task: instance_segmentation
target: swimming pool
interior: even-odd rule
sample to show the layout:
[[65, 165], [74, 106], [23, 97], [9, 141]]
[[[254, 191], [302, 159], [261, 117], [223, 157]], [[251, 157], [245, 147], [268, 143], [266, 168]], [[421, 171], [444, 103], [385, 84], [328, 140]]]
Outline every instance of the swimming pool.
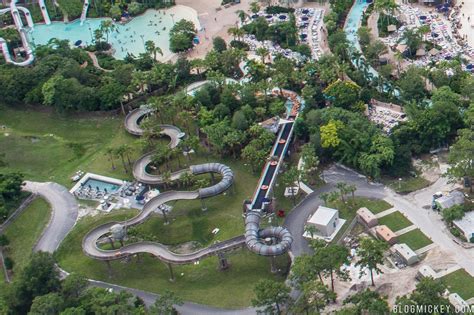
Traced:
[[83, 187], [89, 187], [89, 185], [91, 189], [97, 189], [98, 187], [98, 190], [103, 191], [107, 190], [108, 193], [112, 193], [116, 192], [120, 189], [120, 185], [115, 184], [100, 180], [91, 178], [89, 178], [83, 183]]
[[[178, 5], [166, 10], [148, 10], [143, 14], [132, 19], [131, 21], [124, 25], [116, 23], [117, 30], [109, 34], [109, 42], [114, 49], [114, 57], [118, 59], [124, 59], [128, 53], [138, 56], [141, 53], [145, 53], [145, 42], [149, 40], [153, 41], [157, 47], [160, 47], [163, 52], [163, 56], [157, 53], [157, 57], [161, 60], [167, 60], [172, 54], [169, 48], [169, 32], [174, 23], [182, 19], [191, 20], [199, 31], [200, 27], [196, 10], [186, 6]], [[29, 32], [28, 38], [32, 45], [45, 45], [53, 38], [70, 40], [71, 45], [80, 40], [86, 45], [90, 45], [93, 41], [94, 35], [94, 31], [99, 28], [102, 21], [111, 19], [105, 18], [97, 18], [93, 19], [87, 19], [82, 26], [79, 19], [69, 23], [59, 22], [54, 22], [49, 25], [42, 24], [34, 26], [34, 29]]]

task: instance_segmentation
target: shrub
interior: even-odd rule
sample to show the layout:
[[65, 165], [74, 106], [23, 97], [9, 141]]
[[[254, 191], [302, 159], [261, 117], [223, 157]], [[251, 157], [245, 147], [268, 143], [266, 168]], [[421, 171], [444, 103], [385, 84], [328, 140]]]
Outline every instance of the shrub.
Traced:
[[12, 270], [14, 265], [14, 261], [9, 257], [5, 257], [4, 260], [5, 268], [8, 270]]
[[268, 6], [265, 11], [268, 14], [273, 14], [288, 13], [292, 13], [296, 10], [292, 8], [281, 7], [283, 6]]
[[230, 44], [230, 46], [234, 48], [239, 49], [246, 51], [248, 51], [250, 48], [248, 44], [242, 41], [234, 40], [232, 40]]

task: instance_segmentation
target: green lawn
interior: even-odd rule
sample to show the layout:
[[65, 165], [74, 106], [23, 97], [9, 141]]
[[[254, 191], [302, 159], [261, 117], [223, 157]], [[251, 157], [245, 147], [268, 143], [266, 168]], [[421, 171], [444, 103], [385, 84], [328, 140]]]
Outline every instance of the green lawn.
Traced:
[[413, 223], [409, 220], [401, 213], [397, 211], [385, 216], [378, 219], [379, 224], [388, 226], [391, 230], [395, 232], [412, 225]]
[[[337, 201], [328, 203], [328, 205], [326, 206], [339, 210], [339, 217], [345, 219], [346, 221], [345, 225], [349, 225], [354, 218], [355, 218], [357, 210], [362, 207], [366, 207], [367, 208], [375, 213], [381, 212], [385, 210], [389, 209], [393, 206], [383, 200], [361, 197], [354, 197], [356, 198], [348, 197], [344, 203], [339, 198]], [[341, 236], [345, 231], [346, 227], [343, 227], [336, 236], [333, 241], [334, 242], [338, 241]]]
[[439, 279], [444, 282], [448, 289], [452, 293], [458, 293], [465, 301], [473, 297], [474, 297], [474, 279], [465, 269], [460, 269], [451, 273]]
[[397, 179], [386, 179], [382, 180], [383, 183], [391, 188], [396, 192], [402, 194], [407, 194], [411, 192], [416, 191], [428, 187], [431, 183], [427, 180], [421, 176], [415, 177], [402, 178], [402, 182]]
[[136, 138], [127, 134], [122, 126], [123, 116], [108, 117], [110, 116], [99, 117], [92, 115], [85, 117], [69, 117], [47, 112], [11, 108], [0, 105], [0, 125], [5, 125], [7, 129], [0, 131], [0, 153], [5, 154], [7, 166], [0, 169], [0, 171], [21, 171], [27, 179], [41, 181], [54, 181], [67, 186], [71, 186], [70, 177], [79, 169], [125, 179], [130, 179], [130, 175], [125, 173], [121, 165], [113, 171], [104, 150], [109, 146], [117, 147], [122, 144], [128, 144], [136, 147]]
[[[173, 290], [186, 300], [223, 307], [238, 307], [249, 306], [253, 293], [253, 284], [260, 279], [267, 278], [283, 281], [285, 278], [283, 274], [275, 276], [270, 273], [270, 266], [267, 258], [256, 255], [245, 250], [240, 250], [228, 255], [231, 266], [228, 271], [218, 272], [217, 257], [211, 257], [204, 260], [198, 265], [174, 266], [174, 272], [177, 279], [175, 283], [168, 282], [169, 275], [166, 265], [148, 255], [139, 263], [134, 260], [128, 263], [117, 261], [111, 263], [113, 271], [112, 279], [108, 277], [106, 263], [88, 258], [84, 255], [81, 248], [81, 240], [89, 230], [102, 223], [117, 220], [122, 220], [136, 214], [135, 210], [117, 210], [111, 214], [85, 218], [79, 221], [75, 228], [66, 238], [56, 253], [56, 257], [61, 267], [71, 272], [79, 272], [91, 278], [116, 283], [122, 285], [159, 293], [166, 289]], [[288, 263], [288, 256], [283, 256], [278, 259], [278, 264], [281, 269], [286, 270]], [[173, 228], [173, 222], [169, 228]], [[160, 230], [163, 226], [157, 226]]]
[[19, 271], [27, 262], [33, 247], [49, 220], [50, 216], [50, 205], [42, 199], [36, 198], [25, 210], [6, 230], [5, 234], [10, 241], [9, 247], [6, 251], [7, 256], [11, 257], [15, 263], [14, 268], [14, 272]]
[[408, 245], [411, 249], [415, 251], [426, 246], [431, 244], [432, 242], [420, 229], [416, 229], [409, 232], [403, 234], [399, 236], [397, 236], [398, 240], [398, 243], [404, 243]]

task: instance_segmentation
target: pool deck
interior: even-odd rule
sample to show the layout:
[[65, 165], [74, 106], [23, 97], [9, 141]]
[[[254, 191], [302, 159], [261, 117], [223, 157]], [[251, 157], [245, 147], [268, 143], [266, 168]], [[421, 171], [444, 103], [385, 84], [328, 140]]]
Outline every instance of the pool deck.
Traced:
[[122, 186], [124, 185], [125, 181], [114, 178], [109, 177], [96, 174], [92, 173], [87, 173], [68, 191], [73, 194], [74, 194], [74, 192], [80, 188], [87, 180], [92, 179], [102, 181], [113, 184], [117, 185]]

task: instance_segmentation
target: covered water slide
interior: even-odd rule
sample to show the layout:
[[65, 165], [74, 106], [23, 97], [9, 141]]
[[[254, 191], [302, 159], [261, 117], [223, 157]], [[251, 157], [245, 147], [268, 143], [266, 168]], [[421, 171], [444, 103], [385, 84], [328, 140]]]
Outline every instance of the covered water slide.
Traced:
[[[6, 9], [0, 10], [0, 15], [10, 12], [11, 13], [16, 27], [20, 35], [21, 40], [27, 57], [24, 61], [18, 62], [14, 61], [11, 56], [8, 47], [7, 43], [5, 39], [0, 37], [0, 47], [2, 50], [3, 55], [6, 62], [19, 66], [26, 66], [30, 64], [34, 61], [34, 55], [27, 38], [26, 32], [23, 25], [16, 3], [17, 0], [13, 0], [10, 4], [10, 8]], [[27, 15], [27, 22], [30, 23], [30, 21]], [[29, 17], [31, 20], [31, 16], [29, 13]]]
[[44, 0], [38, 0], [38, 4], [39, 4], [44, 21], [46, 25], [52, 24], [51, 23], [51, 22], [47, 8]]
[[[109, 233], [111, 227], [116, 224], [120, 224], [126, 227], [137, 225], [146, 221], [149, 216], [162, 205], [168, 202], [180, 200], [190, 200], [211, 197], [220, 194], [228, 189], [232, 185], [234, 175], [230, 168], [222, 164], [216, 163], [209, 163], [191, 166], [190, 169], [183, 171], [195, 174], [200, 174], [213, 172], [222, 174], [221, 181], [209, 187], [203, 188], [196, 191], [170, 191], [162, 193], [148, 201], [141, 212], [133, 218], [122, 222], [111, 222], [100, 226], [91, 231], [84, 237], [82, 245], [84, 253], [91, 258], [102, 260], [111, 260], [120, 259], [132, 255], [140, 253], [148, 253], [153, 255], [166, 262], [176, 264], [186, 264], [194, 262], [217, 253], [231, 250], [245, 245], [245, 238], [241, 236], [222, 242], [213, 245], [193, 253], [184, 255], [171, 252], [165, 245], [154, 242], [142, 242], [130, 244], [116, 250], [104, 250], [99, 248], [97, 244], [99, 240]], [[158, 178], [155, 183], [160, 183]]]
[[[83, 250], [86, 255], [93, 258], [105, 261], [119, 259], [139, 253], [149, 253], [167, 263], [180, 264], [188, 264], [218, 253], [245, 246], [245, 239], [243, 235], [210, 246], [190, 254], [177, 254], [170, 251], [165, 245], [154, 242], [140, 242], [127, 245], [117, 250], [104, 250], [99, 248], [98, 242], [107, 235], [113, 225], [118, 224], [128, 227], [140, 224], [146, 221], [149, 216], [162, 205], [171, 201], [201, 199], [212, 197], [223, 193], [233, 184], [234, 174], [228, 166], [218, 163], [205, 163], [207, 164], [194, 165], [186, 169], [175, 172], [170, 176], [172, 180], [178, 179], [182, 174], [187, 173], [198, 175], [208, 173], [221, 173], [221, 180], [213, 185], [193, 191], [170, 191], [162, 193], [147, 202], [141, 212], [133, 218], [122, 222], [112, 222], [99, 226], [87, 234], [83, 240]], [[154, 185], [163, 183], [163, 176], [153, 175], [146, 172], [146, 167], [151, 161], [152, 153], [143, 156], [134, 163], [133, 173], [136, 179], [141, 182]], [[142, 119], [154, 111], [148, 107], [142, 107], [129, 113], [125, 120], [125, 129], [133, 135], [143, 135], [143, 129], [139, 126]], [[182, 133], [180, 129], [174, 126], [166, 125], [160, 125], [163, 129], [162, 133], [169, 136], [171, 140], [169, 146], [173, 148], [179, 144]]]

